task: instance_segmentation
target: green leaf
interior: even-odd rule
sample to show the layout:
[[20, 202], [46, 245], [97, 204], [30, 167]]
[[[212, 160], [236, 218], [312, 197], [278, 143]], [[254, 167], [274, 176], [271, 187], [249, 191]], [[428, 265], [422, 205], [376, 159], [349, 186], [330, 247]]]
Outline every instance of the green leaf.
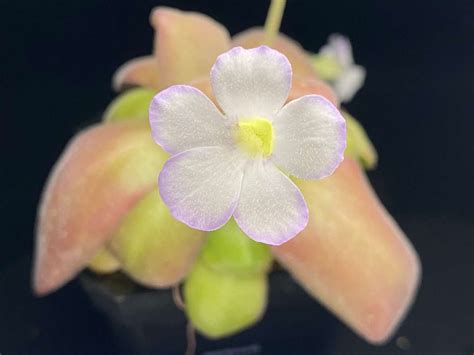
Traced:
[[251, 239], [241, 231], [234, 219], [231, 219], [228, 223], [221, 228], [208, 234], [208, 238], [201, 255], [202, 260], [211, 268], [221, 272], [243, 275], [259, 274], [267, 271], [272, 261], [272, 257], [269, 247], [264, 244], [256, 242]]
[[193, 229], [173, 218], [160, 196], [156, 188], [143, 198], [133, 207], [122, 221], [110, 242], [110, 247], [121, 264], [123, 271], [136, 281], [147, 286], [161, 288], [173, 285], [181, 281], [192, 267], [204, 243], [205, 232]]
[[103, 120], [106, 122], [115, 122], [129, 120], [148, 120], [148, 113], [150, 102], [156, 93], [152, 90], [141, 88], [134, 88], [136, 89], [131, 89], [122, 94], [112, 101], [107, 108], [103, 116]]
[[227, 336], [241, 331], [257, 322], [263, 314], [267, 301], [267, 275], [263, 273], [256, 275], [244, 276], [222, 273], [210, 268], [202, 262], [198, 262], [186, 280], [184, 286], [184, 295], [187, 316], [198, 331], [207, 337], [216, 338]]
[[93, 271], [99, 274], [103, 274], [112, 273], [120, 269], [120, 263], [112, 253], [108, 249], [104, 247], [89, 263], [88, 267]]
[[341, 111], [346, 120], [347, 138], [347, 145], [345, 154], [357, 160], [367, 169], [373, 169], [377, 166], [378, 156], [374, 147], [362, 125], [352, 116], [347, 111]]

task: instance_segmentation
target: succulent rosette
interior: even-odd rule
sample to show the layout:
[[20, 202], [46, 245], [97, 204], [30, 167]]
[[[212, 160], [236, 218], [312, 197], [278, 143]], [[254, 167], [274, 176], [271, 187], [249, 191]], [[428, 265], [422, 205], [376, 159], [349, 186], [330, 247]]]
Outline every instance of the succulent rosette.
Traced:
[[[139, 284], [155, 288], [170, 288], [182, 284], [186, 314], [195, 328], [204, 335], [216, 338], [233, 334], [258, 322], [267, 305], [268, 276], [275, 261], [285, 268], [305, 290], [365, 339], [373, 343], [383, 342], [395, 331], [415, 296], [420, 274], [418, 258], [410, 243], [375, 195], [361, 167], [372, 168], [378, 156], [359, 122], [339, 108], [339, 101], [346, 101], [359, 88], [352, 83], [341, 98], [331, 87], [339, 77], [327, 83], [317, 77], [334, 51], [326, 50], [323, 67], [295, 41], [283, 35], [254, 28], [232, 37], [223, 26], [203, 14], [158, 7], [151, 13], [151, 23], [156, 32], [153, 55], [131, 60], [119, 69], [113, 79], [114, 89], [125, 91], [106, 108], [102, 122], [86, 129], [73, 138], [51, 173], [39, 208], [33, 286], [37, 295], [45, 295], [59, 288], [87, 267], [98, 273], [122, 271]], [[338, 75], [355, 71], [347, 65]]]

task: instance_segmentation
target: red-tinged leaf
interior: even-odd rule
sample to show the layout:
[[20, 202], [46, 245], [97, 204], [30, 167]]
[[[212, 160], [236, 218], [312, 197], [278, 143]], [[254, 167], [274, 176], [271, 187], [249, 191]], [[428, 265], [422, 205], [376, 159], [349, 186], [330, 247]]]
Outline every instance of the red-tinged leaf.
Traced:
[[230, 38], [226, 28], [211, 18], [203, 14], [195, 12], [185, 12], [175, 9], [164, 7], [158, 7], [152, 13], [150, 19], [152, 25], [155, 29], [155, 36], [154, 53], [158, 61], [160, 77], [159, 87], [164, 88], [174, 84], [181, 84], [189, 82], [202, 75], [208, 76], [211, 68], [219, 54], [223, 53], [230, 48]]
[[123, 122], [95, 126], [80, 133], [71, 142], [54, 168], [42, 197], [38, 216], [35, 267], [33, 285], [36, 294], [42, 295], [53, 291], [71, 279], [99, 252], [124, 216], [144, 194], [156, 187], [156, 178], [166, 157], [165, 153], [152, 141], [148, 127], [145, 123]]
[[348, 157], [331, 177], [318, 181], [296, 181], [302, 191], [310, 209], [310, 218], [308, 227], [295, 238], [281, 246], [271, 248], [277, 259], [296, 279], [308, 292], [325, 305], [356, 332], [371, 343], [378, 343], [386, 341], [394, 331], [403, 318], [415, 295], [419, 281], [420, 271], [418, 256], [405, 236], [377, 198], [359, 165]]

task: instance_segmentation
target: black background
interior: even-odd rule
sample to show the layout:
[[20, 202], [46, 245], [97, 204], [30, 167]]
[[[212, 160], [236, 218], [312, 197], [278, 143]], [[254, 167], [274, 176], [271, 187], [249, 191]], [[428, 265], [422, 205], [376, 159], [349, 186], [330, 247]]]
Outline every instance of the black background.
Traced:
[[[337, 32], [349, 35], [353, 44], [356, 62], [366, 67], [368, 74], [365, 86], [348, 106], [349, 111], [364, 124], [380, 155], [379, 168], [368, 174], [384, 203], [406, 231], [420, 255], [424, 271], [419, 297], [406, 323], [414, 337], [424, 340], [414, 353], [469, 354], [473, 351], [473, 218], [473, 159], [474, 5], [473, 1], [316, 1], [289, 0], [281, 31], [301, 42], [307, 50], [317, 51], [330, 33]], [[148, 16], [152, 6], [165, 5], [204, 12], [226, 25], [232, 34], [264, 22], [268, 1], [120, 1], [91, 0], [73, 1], [0, 1], [0, 181], [2, 186], [0, 200], [1, 235], [0, 248], [0, 289], [1, 311], [9, 309], [9, 316], [0, 318], [0, 354], [4, 346], [11, 351], [4, 354], [16, 354], [22, 336], [30, 337], [27, 325], [48, 302], [62, 302], [66, 308], [85, 303], [72, 284], [57, 294], [41, 301], [33, 300], [28, 291], [28, 265], [33, 243], [36, 208], [41, 190], [49, 171], [69, 139], [80, 129], [97, 120], [107, 104], [115, 95], [111, 88], [111, 77], [115, 69], [126, 60], [151, 52], [153, 32], [148, 23]], [[355, 353], [401, 353], [392, 343], [382, 348], [370, 348], [349, 333], [344, 340]], [[72, 336], [51, 340], [79, 345], [80, 340]], [[81, 350], [89, 353], [108, 345], [106, 341]], [[77, 338], [85, 337], [83, 345], [97, 340], [79, 332]], [[345, 327], [333, 321], [336, 330]], [[53, 346], [47, 353], [60, 351]], [[64, 317], [64, 328], [70, 322]], [[75, 335], [78, 326], [72, 323]]]

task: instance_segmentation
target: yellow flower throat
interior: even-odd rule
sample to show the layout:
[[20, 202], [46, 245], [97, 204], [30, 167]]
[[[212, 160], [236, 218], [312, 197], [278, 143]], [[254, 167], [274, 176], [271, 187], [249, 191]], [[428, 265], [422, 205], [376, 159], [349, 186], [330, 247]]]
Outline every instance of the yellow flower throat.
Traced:
[[267, 156], [271, 154], [273, 150], [274, 136], [273, 127], [271, 121], [262, 117], [254, 116], [256, 117], [246, 117], [239, 120], [235, 136], [238, 144], [246, 151], [252, 155], [256, 155], [260, 154]]

